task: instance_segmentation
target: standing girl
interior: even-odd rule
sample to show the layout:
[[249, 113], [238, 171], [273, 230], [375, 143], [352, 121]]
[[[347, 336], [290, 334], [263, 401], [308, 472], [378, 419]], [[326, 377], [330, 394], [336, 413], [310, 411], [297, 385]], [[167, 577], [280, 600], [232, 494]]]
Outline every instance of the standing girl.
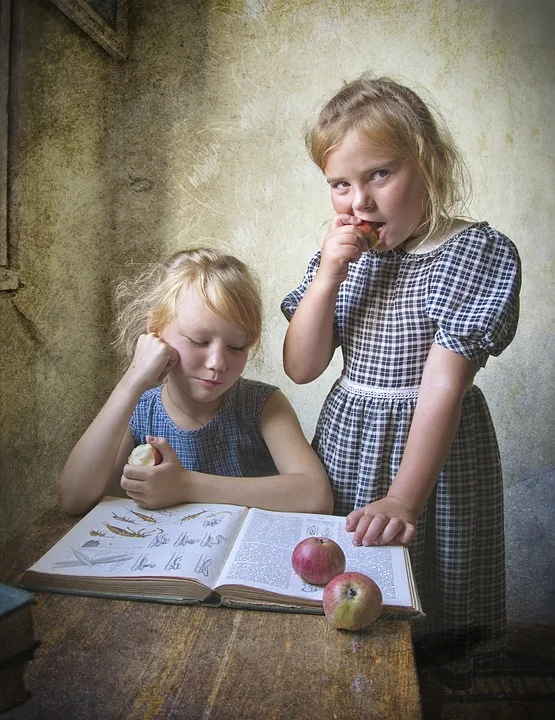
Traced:
[[[503, 483], [496, 437], [485, 399], [472, 379], [491, 355], [499, 355], [512, 340], [517, 327], [520, 274], [519, 256], [512, 242], [485, 222], [466, 222], [456, 215], [463, 205], [464, 169], [450, 136], [415, 92], [388, 79], [376, 79], [366, 74], [342, 88], [323, 108], [305, 136], [310, 156], [326, 176], [336, 214], [322, 248], [311, 260], [302, 283], [281, 304], [290, 323], [284, 343], [284, 369], [294, 381], [307, 384], [325, 371], [338, 345], [342, 348], [344, 367], [322, 408], [313, 443], [332, 481], [336, 513], [344, 514], [355, 545], [408, 543], [426, 618], [414, 627], [417, 646], [433, 662], [447, 666], [454, 681], [467, 682], [474, 668], [501, 659], [506, 631], [503, 506]], [[361, 225], [370, 222], [375, 234], [373, 244]]]
[[[333, 505], [329, 481], [317, 456], [305, 438], [290, 403], [275, 386], [241, 378], [250, 350], [256, 348], [260, 340], [262, 316], [259, 289], [247, 267], [239, 259], [206, 249], [179, 252], [146, 270], [135, 282], [121, 285], [120, 341], [133, 359], [106, 403], [69, 455], [58, 485], [62, 506], [69, 513], [84, 513], [107, 493], [116, 494], [122, 489], [142, 507], [154, 509], [186, 502], [209, 502], [254, 506], [276, 510], [330, 513]], [[126, 464], [133, 447], [148, 442], [160, 452], [163, 460], [157, 466], [143, 467]]]

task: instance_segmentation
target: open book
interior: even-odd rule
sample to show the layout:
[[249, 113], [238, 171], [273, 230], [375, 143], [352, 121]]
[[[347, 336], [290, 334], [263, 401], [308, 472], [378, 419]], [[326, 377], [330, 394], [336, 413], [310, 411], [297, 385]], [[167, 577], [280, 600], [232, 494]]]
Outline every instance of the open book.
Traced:
[[421, 607], [414, 581], [407, 549], [401, 546], [354, 547], [351, 534], [345, 531], [345, 517], [269, 511], [232, 505], [186, 504], [155, 511], [143, 510], [130, 499], [106, 497], [82, 519], [36, 563], [23, 574], [19, 584], [30, 589], [178, 603], [202, 603], [301, 612], [322, 613], [322, 588], [304, 582], [292, 571], [291, 558], [295, 545], [307, 536], [326, 536], [341, 544], [346, 556], [346, 570], [363, 572], [371, 577], [382, 589], [385, 611], [421, 614]]

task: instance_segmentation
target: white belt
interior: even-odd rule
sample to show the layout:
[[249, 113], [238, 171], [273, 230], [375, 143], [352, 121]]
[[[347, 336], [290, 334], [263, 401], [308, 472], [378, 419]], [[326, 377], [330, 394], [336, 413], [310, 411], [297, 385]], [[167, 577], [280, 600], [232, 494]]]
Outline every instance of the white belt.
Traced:
[[[382, 399], [414, 399], [418, 397], [420, 386], [413, 386], [397, 388], [387, 388], [376, 386], [370, 386], [361, 384], [350, 380], [342, 374], [337, 383], [346, 390], [351, 393], [358, 395]], [[466, 388], [465, 393], [469, 392], [473, 387], [473, 381]]]
[[338, 379], [338, 384], [346, 390], [354, 394], [377, 398], [390, 399], [403, 399], [418, 398], [419, 386], [415, 386], [396, 388], [388, 388], [364, 385], [354, 382], [343, 375]]

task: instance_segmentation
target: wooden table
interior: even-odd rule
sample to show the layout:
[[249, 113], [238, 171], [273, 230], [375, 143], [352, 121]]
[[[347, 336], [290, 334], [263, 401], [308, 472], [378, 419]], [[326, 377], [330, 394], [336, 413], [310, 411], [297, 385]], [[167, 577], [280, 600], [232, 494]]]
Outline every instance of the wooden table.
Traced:
[[[409, 720], [421, 718], [419, 691], [408, 621], [380, 619], [371, 629], [351, 634], [330, 628], [322, 616], [136, 602], [36, 592], [34, 611], [36, 634], [41, 643], [26, 671], [26, 686], [32, 697], [24, 704], [2, 715], [2, 720], [65, 718], [69, 720], [120, 720], [175, 718], [190, 720], [278, 720], [341, 720], [358, 719]], [[15, 583], [23, 570], [34, 562], [76, 522], [53, 507], [23, 537], [13, 538], [1, 553], [0, 568], [2, 581]]]

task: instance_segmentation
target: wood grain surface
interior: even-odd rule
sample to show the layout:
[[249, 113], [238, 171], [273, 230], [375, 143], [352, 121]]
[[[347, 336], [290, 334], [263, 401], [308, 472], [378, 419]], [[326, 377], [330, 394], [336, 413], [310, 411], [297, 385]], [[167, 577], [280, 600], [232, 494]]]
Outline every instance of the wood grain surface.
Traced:
[[[230, 720], [258, 718], [346, 720], [364, 718], [413, 720], [421, 717], [418, 685], [408, 621], [380, 619], [371, 629], [352, 633], [333, 630], [322, 616], [138, 602], [36, 592], [37, 602], [33, 609], [37, 636], [41, 643], [26, 673], [26, 686], [32, 697], [23, 705], [3, 715], [2, 720], [64, 718], [106, 720], [172, 718]], [[53, 508], [25, 533], [26, 537], [13, 538], [2, 554], [3, 581], [12, 582], [75, 523]]]

